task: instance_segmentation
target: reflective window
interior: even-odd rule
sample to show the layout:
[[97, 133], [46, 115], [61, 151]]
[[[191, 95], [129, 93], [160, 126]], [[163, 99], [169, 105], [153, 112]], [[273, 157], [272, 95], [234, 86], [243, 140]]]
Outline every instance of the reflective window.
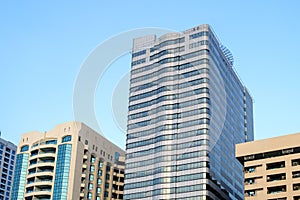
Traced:
[[62, 143], [71, 141], [72, 137], [71, 135], [67, 135], [69, 136], [64, 136], [62, 139]]
[[21, 152], [24, 152], [29, 150], [29, 146], [27, 145], [21, 147]]

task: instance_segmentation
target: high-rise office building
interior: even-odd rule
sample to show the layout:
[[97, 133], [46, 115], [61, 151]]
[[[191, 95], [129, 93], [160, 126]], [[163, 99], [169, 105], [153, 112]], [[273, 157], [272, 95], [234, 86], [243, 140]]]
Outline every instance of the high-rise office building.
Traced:
[[236, 145], [236, 157], [244, 165], [245, 189], [245, 200], [259, 200], [263, 199], [270, 200], [300, 200], [300, 133], [299, 133], [255, 141]]
[[84, 124], [79, 122], [69, 122], [57, 126], [49, 132], [41, 133], [37, 131], [23, 134], [17, 150], [15, 176], [13, 186], [12, 200], [34, 200], [43, 199], [56, 200], [91, 199], [95, 200], [112, 199], [123, 199], [125, 155], [124, 151]]
[[235, 158], [235, 144], [253, 140], [252, 99], [244, 86], [239, 79], [233, 68], [233, 59], [231, 54], [218, 40], [209, 25], [202, 25], [180, 33], [169, 33], [158, 38], [154, 35], [136, 38], [133, 43], [132, 62], [126, 152], [125, 189], [124, 194], [126, 199], [215, 199], [235, 199], [242, 200], [244, 195], [243, 184], [243, 167]]
[[0, 139], [0, 182], [0, 199], [3, 200], [8, 200], [10, 199], [12, 186], [13, 180], [15, 161], [15, 157], [17, 149], [17, 146], [14, 144], [1, 138]]

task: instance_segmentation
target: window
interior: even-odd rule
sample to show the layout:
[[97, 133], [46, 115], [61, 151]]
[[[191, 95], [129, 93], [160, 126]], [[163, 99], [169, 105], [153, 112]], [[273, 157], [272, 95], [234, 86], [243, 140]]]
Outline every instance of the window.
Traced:
[[300, 159], [294, 159], [296, 160], [292, 160], [292, 166], [296, 166], [300, 165]]
[[107, 165], [106, 168], [106, 172], [110, 172], [111, 167], [109, 166], [111, 165]]
[[247, 192], [248, 196], [255, 196], [255, 191], [253, 190], [251, 191], [249, 191]]
[[25, 145], [21, 147], [21, 152], [24, 152], [29, 150], [29, 146], [27, 145]]
[[102, 176], [102, 170], [98, 170], [98, 176]]
[[110, 180], [110, 175], [108, 174], [106, 174], [106, 180]]
[[57, 144], [57, 140], [49, 140], [45, 142], [47, 143], [45, 144]]
[[91, 158], [90, 162], [93, 163], [95, 163], [96, 158], [94, 158], [96, 157], [92, 155]]
[[114, 156], [114, 160], [115, 162], [119, 161], [120, 153], [116, 152], [115, 152]]
[[100, 160], [99, 163], [99, 168], [102, 168], [103, 166], [103, 160]]
[[276, 174], [268, 175], [267, 178], [267, 182], [278, 181], [287, 179], [286, 178], [286, 174], [284, 173], [280, 173], [282, 174]]
[[143, 58], [132, 62], [131, 65], [134, 66], [139, 64], [144, 63], [147, 61], [145, 60], [147, 59]]
[[88, 190], [92, 190], [93, 188], [93, 184], [91, 183], [89, 183], [88, 188]]
[[143, 51], [139, 51], [132, 54], [132, 57], [136, 57], [142, 55], [146, 53], [146, 50], [141, 50]]
[[92, 199], [92, 193], [90, 191], [88, 194], [88, 199]]
[[[58, 147], [57, 160], [56, 167], [53, 191], [53, 195], [52, 199], [67, 199], [67, 195], [65, 187], [66, 188], [68, 188], [69, 180], [70, 164], [71, 159], [72, 145], [70, 144], [64, 144], [59, 146]], [[51, 160], [48, 161], [51, 162]]]
[[250, 184], [250, 185], [255, 183], [255, 179], [253, 178], [248, 178], [250, 179], [246, 179], [245, 182], [246, 184]]
[[91, 174], [89, 177], [89, 180], [92, 181], [94, 180], [94, 175]]
[[246, 168], [245, 169], [246, 174], [247, 173], [251, 173], [255, 172], [256, 167], [248, 167]]
[[269, 170], [280, 168], [286, 167], [285, 166], [285, 162], [283, 161], [281, 162], [271, 163], [267, 164], [267, 165], [266, 169]]
[[102, 184], [102, 179], [98, 178], [97, 180], [97, 184], [100, 185]]
[[286, 185], [281, 185], [283, 186], [268, 187], [267, 190], [267, 194], [274, 194], [284, 192], [286, 192]]
[[92, 165], [90, 167], [90, 172], [94, 172], [95, 171], [95, 167], [96, 166]]
[[298, 182], [297, 184], [293, 184], [293, 189], [294, 191], [299, 190], [300, 190], [300, 184]]
[[293, 172], [292, 173], [292, 177], [295, 178], [299, 178], [300, 176], [300, 171], [295, 171]]
[[101, 193], [101, 188], [99, 187], [97, 187], [97, 191], [96, 189], [97, 194]]
[[62, 139], [62, 143], [71, 141], [72, 137], [73, 136], [67, 135], [69, 136], [64, 136]]

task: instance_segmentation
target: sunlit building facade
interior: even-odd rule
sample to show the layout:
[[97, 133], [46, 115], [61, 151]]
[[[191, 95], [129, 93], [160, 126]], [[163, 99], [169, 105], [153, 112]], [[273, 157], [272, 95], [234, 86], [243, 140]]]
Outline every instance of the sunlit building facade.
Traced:
[[12, 200], [36, 200], [40, 199], [45, 200], [70, 200], [77, 199], [81, 200], [90, 199], [96, 200], [111, 199], [123, 199], [124, 175], [125, 155], [124, 151], [84, 124], [79, 122], [69, 122], [57, 126], [49, 132], [41, 133], [37, 131], [23, 134], [17, 150], [15, 177], [13, 188]]
[[259, 200], [263, 199], [270, 200], [300, 200], [300, 133], [287, 135], [240, 144], [236, 145], [236, 157], [244, 165], [244, 176], [245, 200]]
[[253, 126], [252, 99], [247, 90], [238, 77], [233, 68], [233, 59], [231, 54], [218, 40], [209, 25], [202, 25], [180, 33], [169, 33], [158, 38], [154, 35], [134, 39], [133, 46], [129, 106], [127, 140], [126, 147], [125, 194], [124, 199], [194, 199], [233, 199], [242, 200], [244, 196], [243, 183], [243, 167], [235, 158], [235, 144], [253, 140]]
[[1, 138], [0, 139], [0, 200], [9, 200], [11, 195], [14, 171], [15, 162], [15, 158], [17, 149], [17, 146], [14, 144]]

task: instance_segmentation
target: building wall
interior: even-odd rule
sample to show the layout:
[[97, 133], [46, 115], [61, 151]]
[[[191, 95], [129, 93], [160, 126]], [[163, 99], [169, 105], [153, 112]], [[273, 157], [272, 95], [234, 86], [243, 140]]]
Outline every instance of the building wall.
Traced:
[[244, 174], [245, 180], [244, 184], [245, 190], [245, 200], [258, 199], [266, 199], [271, 200], [275, 199], [286, 200], [300, 200], [300, 147], [299, 143], [300, 139], [300, 133], [288, 135], [256, 141], [243, 144], [238, 144], [236, 148], [236, 155], [238, 159], [244, 166]]
[[[124, 151], [82, 123], [76, 122], [71, 122], [57, 125], [53, 130], [44, 133], [34, 132], [23, 134], [18, 147], [16, 172], [19, 178], [14, 182], [12, 199], [51, 199], [56, 200], [87, 199], [122, 199], [123, 191], [123, 179], [118, 179], [120, 187], [115, 192], [111, 188], [118, 183], [113, 183], [113, 178], [124, 173], [124, 162], [120, 159], [125, 156]], [[116, 155], [121, 155], [116, 159]], [[113, 173], [115, 168], [117, 173]]]
[[[246, 89], [242, 84], [232, 68], [232, 60], [226, 55], [211, 29], [208, 25], [202, 25], [180, 33], [170, 33], [157, 38], [153, 35], [135, 39], [133, 47], [129, 105], [126, 157], [125, 199], [147, 199], [151, 198], [166, 199], [243, 199], [243, 185], [242, 166], [235, 158], [235, 144], [253, 139], [252, 100]], [[245, 125], [246, 120], [250, 121], [247, 129]], [[252, 106], [246, 106], [247, 102]]]
[[17, 146], [12, 143], [1, 138], [0, 139], [0, 189], [0, 199], [6, 200], [10, 200], [12, 186], [14, 173], [14, 169], [16, 157], [16, 154]]

